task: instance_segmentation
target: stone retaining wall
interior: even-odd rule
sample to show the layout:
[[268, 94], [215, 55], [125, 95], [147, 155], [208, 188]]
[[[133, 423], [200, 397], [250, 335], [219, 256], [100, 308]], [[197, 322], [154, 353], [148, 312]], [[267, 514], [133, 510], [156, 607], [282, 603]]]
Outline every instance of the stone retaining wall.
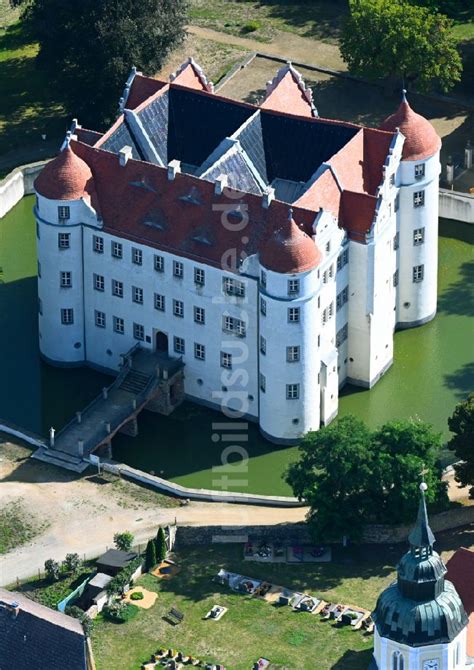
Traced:
[[[246, 526], [242, 527], [234, 526], [178, 526], [175, 545], [177, 549], [187, 546], [206, 545], [220, 543], [246, 543], [251, 536], [263, 541], [279, 542], [285, 544], [307, 544], [312, 542], [307, 526], [303, 523], [292, 524], [287, 523], [270, 526]], [[412, 528], [413, 524], [401, 526], [378, 525], [368, 526], [364, 534], [363, 542], [371, 544], [390, 544], [405, 543]], [[435, 533], [453, 529], [474, 523], [474, 506], [466, 506], [453, 509], [430, 517], [430, 525]]]
[[33, 184], [36, 177], [48, 161], [45, 160], [16, 168], [3, 179], [0, 183], [0, 219], [4, 217], [24, 196], [34, 193]]
[[467, 223], [474, 224], [474, 196], [467, 193], [463, 193], [446, 189], [440, 189], [439, 198], [439, 216], [445, 218]]

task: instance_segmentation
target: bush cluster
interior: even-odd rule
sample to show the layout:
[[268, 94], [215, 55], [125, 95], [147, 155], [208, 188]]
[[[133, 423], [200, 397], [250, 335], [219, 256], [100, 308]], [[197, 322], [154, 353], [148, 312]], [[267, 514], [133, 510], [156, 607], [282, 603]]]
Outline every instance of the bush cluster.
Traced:
[[131, 583], [131, 578], [133, 574], [137, 569], [139, 567], [143, 565], [143, 560], [141, 556], [134, 559], [114, 577], [108, 584], [106, 590], [109, 595], [118, 594], [122, 593], [126, 585]]
[[139, 608], [132, 604], [119, 601], [110, 605], [104, 607], [103, 610], [104, 617], [109, 620], [118, 623], [124, 623], [132, 619], [137, 615]]

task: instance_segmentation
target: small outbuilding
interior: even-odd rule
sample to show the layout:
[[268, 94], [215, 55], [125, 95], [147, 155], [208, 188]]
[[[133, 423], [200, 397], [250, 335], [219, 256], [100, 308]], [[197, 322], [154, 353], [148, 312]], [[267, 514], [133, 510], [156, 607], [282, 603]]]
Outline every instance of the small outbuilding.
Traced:
[[133, 560], [138, 557], [138, 554], [134, 552], [128, 552], [115, 549], [110, 549], [97, 559], [96, 566], [99, 573], [104, 573], [107, 575], [114, 576], [127, 566]]

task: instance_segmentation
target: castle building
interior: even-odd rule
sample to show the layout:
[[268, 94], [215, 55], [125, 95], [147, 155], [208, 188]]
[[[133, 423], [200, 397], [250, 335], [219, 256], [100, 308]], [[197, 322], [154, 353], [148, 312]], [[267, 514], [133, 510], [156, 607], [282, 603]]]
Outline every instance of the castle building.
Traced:
[[397, 580], [380, 595], [373, 616], [375, 622], [374, 655], [370, 670], [462, 670], [473, 667], [474, 660], [467, 655], [468, 618], [459, 594], [453, 584], [445, 578], [447, 571], [445, 564], [433, 547], [435, 539], [429, 525], [425, 498], [426, 484], [421, 483], [421, 497], [416, 524], [409, 536], [410, 549], [402, 558], [397, 568]]
[[299, 73], [288, 63], [267, 86], [266, 99], [258, 106], [219, 97], [195, 61], [189, 60], [166, 82], [145, 77], [133, 70], [126, 84], [117, 120], [105, 135], [73, 125], [58, 156], [45, 167], [35, 182], [37, 232], [40, 352], [46, 361], [58, 365], [87, 365], [116, 373], [123, 355], [135, 344], [181, 358], [185, 365], [185, 392], [191, 400], [257, 421], [264, 436], [277, 443], [292, 443], [306, 432], [327, 424], [338, 414], [338, 390], [347, 382], [370, 389], [393, 363], [394, 329], [422, 325], [436, 313], [439, 140], [430, 122], [414, 112], [404, 97], [399, 109], [378, 130], [320, 117]]

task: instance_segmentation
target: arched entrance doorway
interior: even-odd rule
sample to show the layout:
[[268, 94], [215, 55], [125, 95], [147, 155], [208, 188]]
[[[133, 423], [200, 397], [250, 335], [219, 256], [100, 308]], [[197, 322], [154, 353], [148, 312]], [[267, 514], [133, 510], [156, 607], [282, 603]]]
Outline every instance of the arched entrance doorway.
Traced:
[[168, 352], [168, 335], [161, 331], [156, 331], [155, 336], [155, 347], [157, 351]]

